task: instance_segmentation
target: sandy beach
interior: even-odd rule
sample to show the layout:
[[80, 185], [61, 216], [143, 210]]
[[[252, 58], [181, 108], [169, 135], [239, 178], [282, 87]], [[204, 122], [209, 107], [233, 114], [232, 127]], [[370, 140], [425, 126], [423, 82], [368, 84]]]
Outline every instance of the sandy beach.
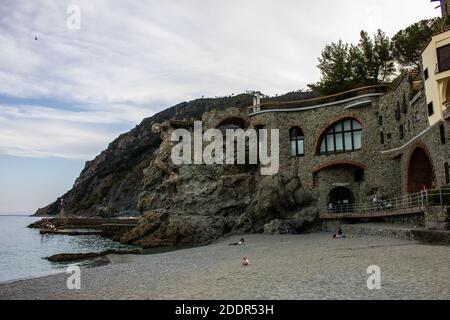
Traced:
[[[278, 236], [258, 235], [245, 236], [247, 244], [243, 246], [227, 246], [229, 242], [237, 241], [240, 237], [221, 240], [211, 245], [151, 255], [129, 256], [110, 256], [111, 264], [95, 268], [82, 269], [80, 290], [68, 290], [66, 286], [67, 274], [61, 274], [0, 285], [0, 299], [282, 299], [450, 299], [450, 247], [424, 245], [417, 242], [378, 237], [360, 236], [344, 240], [332, 240], [330, 234], [320, 233], [305, 235], [282, 235]], [[381, 290], [371, 290], [367, 289], [367, 268], [372, 265], [380, 266], [382, 273]], [[250, 266], [244, 268], [241, 264], [243, 255], [250, 258]]]

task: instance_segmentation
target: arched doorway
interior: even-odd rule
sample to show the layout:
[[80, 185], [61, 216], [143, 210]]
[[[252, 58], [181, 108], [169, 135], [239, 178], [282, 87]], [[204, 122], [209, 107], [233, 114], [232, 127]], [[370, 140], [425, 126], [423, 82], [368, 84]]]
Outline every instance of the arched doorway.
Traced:
[[434, 182], [433, 173], [433, 169], [431, 161], [426, 151], [422, 148], [418, 146], [413, 152], [410, 158], [408, 169], [408, 192], [412, 193], [420, 191], [422, 185], [424, 185], [429, 189], [433, 187], [433, 180]]
[[351, 190], [345, 187], [338, 187], [331, 190], [328, 197], [328, 203], [332, 203], [334, 207], [338, 206], [342, 206], [351, 205], [354, 203], [354, 196]]

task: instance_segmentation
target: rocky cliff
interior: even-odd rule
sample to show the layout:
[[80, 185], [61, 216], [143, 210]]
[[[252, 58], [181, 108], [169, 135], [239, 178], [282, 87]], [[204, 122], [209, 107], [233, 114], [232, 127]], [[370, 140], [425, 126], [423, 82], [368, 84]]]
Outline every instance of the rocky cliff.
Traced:
[[[235, 97], [196, 100], [179, 104], [143, 121], [131, 131], [120, 136], [104, 151], [93, 160], [88, 162], [71, 190], [61, 197], [64, 199], [64, 214], [70, 216], [95, 216], [106, 217], [129, 216], [142, 216], [138, 226], [121, 237], [121, 242], [140, 244], [148, 247], [166, 245], [192, 245], [207, 242], [227, 234], [239, 232], [256, 232], [283, 233], [302, 232], [313, 226], [317, 216], [313, 196], [303, 189], [296, 168], [289, 168], [276, 176], [260, 177], [258, 168], [250, 166], [219, 166], [187, 165], [176, 167], [172, 165], [169, 157], [171, 145], [168, 135], [152, 131], [152, 127], [156, 124], [178, 121], [202, 120], [208, 122], [208, 114], [213, 115], [230, 109], [244, 112], [251, 103], [252, 95], [243, 94]], [[37, 211], [36, 215], [58, 215], [61, 211], [60, 198], [55, 202]], [[304, 93], [290, 93], [289, 98], [304, 98]]]

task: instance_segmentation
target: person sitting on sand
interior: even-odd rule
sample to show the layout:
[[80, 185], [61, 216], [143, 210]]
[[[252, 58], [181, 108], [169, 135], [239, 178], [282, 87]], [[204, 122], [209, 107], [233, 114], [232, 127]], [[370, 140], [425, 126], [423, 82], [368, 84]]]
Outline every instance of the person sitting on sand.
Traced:
[[338, 226], [336, 230], [336, 232], [333, 236], [333, 239], [343, 239], [347, 237], [344, 235], [342, 230], [340, 226]]
[[228, 244], [231, 246], [245, 245], [243, 244], [245, 244], [245, 240], [242, 238], [239, 242], [235, 243]]

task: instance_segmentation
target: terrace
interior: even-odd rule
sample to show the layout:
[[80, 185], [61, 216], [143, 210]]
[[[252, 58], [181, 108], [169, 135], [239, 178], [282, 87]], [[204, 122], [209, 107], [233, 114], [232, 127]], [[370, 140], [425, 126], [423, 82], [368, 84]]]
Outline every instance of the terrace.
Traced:
[[372, 101], [368, 98], [379, 96], [384, 94], [390, 89], [391, 85], [387, 84], [382, 84], [380, 85], [374, 85], [361, 87], [343, 92], [335, 94], [308, 99], [303, 100], [285, 101], [277, 101], [271, 98], [266, 101], [259, 102], [259, 98], [255, 100], [256, 101], [253, 106], [249, 107], [249, 111], [250, 115], [268, 112], [287, 112], [314, 109], [339, 104], [348, 103], [347, 108], [355, 107], [360, 105], [367, 104]]

